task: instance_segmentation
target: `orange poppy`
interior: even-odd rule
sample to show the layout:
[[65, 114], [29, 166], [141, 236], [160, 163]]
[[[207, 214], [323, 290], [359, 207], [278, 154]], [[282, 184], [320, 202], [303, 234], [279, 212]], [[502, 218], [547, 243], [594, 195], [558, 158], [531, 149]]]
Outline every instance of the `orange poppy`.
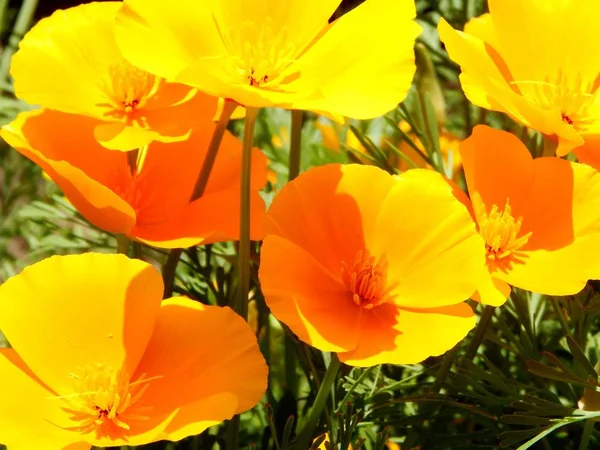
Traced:
[[332, 164], [309, 170], [287, 185], [275, 197], [268, 213], [267, 234], [262, 247], [259, 276], [266, 301], [275, 317], [286, 324], [300, 339], [321, 350], [337, 352], [341, 361], [358, 366], [368, 366], [383, 363], [406, 364], [419, 362], [432, 355], [440, 355], [461, 340], [475, 324], [475, 316], [464, 300], [470, 297], [485, 274], [485, 254], [483, 244], [466, 207], [453, 196], [452, 189], [440, 175], [432, 171], [415, 169], [395, 177], [374, 166]]
[[503, 304], [510, 292], [510, 285], [538, 293], [552, 295], [568, 295], [578, 293], [589, 279], [600, 279], [600, 261], [595, 257], [600, 251], [600, 174], [589, 166], [551, 157], [533, 159], [524, 144], [510, 133], [483, 126], [476, 126], [472, 136], [464, 141], [460, 148], [470, 200], [464, 198], [477, 222], [479, 231], [486, 243], [488, 275], [478, 289], [477, 299], [487, 304], [498, 305]]
[[[186, 139], [195, 125], [213, 117], [218, 104], [216, 99], [195, 96], [196, 90], [184, 85], [171, 83], [133, 66], [123, 58], [115, 42], [114, 31], [115, 16], [121, 2], [94, 2], [55, 12], [52, 16], [43, 19], [26, 34], [12, 60], [11, 73], [14, 78], [16, 95], [27, 102], [70, 114], [83, 115], [97, 120], [92, 130], [98, 141], [107, 148], [126, 151], [142, 147], [153, 141], [171, 142]], [[211, 107], [202, 104], [208, 101]]]
[[[588, 156], [589, 146], [600, 141], [600, 110], [599, 93], [600, 67], [597, 55], [589, 49], [589, 43], [600, 40], [596, 19], [600, 14], [600, 3], [595, 0], [570, 0], [549, 2], [533, 0], [489, 0], [489, 13], [470, 21], [463, 32], [453, 30], [443, 18], [437, 28], [451, 58], [462, 67], [461, 83], [467, 97], [478, 106], [507, 113], [515, 120], [546, 135], [558, 140], [557, 154], [561, 156], [584, 145], [588, 148], [578, 156], [583, 160]], [[595, 149], [593, 156], [600, 164], [600, 157]]]
[[3, 405], [0, 419], [0, 441], [11, 449], [51, 449], [88, 450], [92, 447], [136, 446], [164, 439], [175, 441], [193, 435], [251, 408], [259, 402], [266, 388], [268, 370], [252, 331], [245, 322], [230, 309], [204, 305], [182, 297], [162, 301], [163, 286], [160, 274], [149, 264], [120, 255], [87, 253], [81, 255], [55, 256], [33, 265], [0, 286], [0, 326], [14, 348], [0, 348], [0, 387]]
[[[204, 193], [200, 198], [190, 203], [190, 197], [205, 156], [215, 125], [209, 121], [192, 133], [187, 141], [169, 143], [153, 142], [141, 153], [139, 163], [133, 172], [126, 153], [108, 150], [96, 142], [91, 131], [96, 123], [94, 119], [66, 114], [51, 110], [39, 110], [20, 114], [15, 121], [3, 127], [0, 135], [18, 151], [41, 167], [63, 191], [66, 197], [84, 217], [97, 227], [112, 233], [118, 233], [158, 247], [169, 248], [181, 248], [214, 242], [239, 239], [239, 180], [242, 145], [233, 135], [226, 132]], [[257, 149], [253, 149], [251, 231], [252, 240], [262, 239], [265, 204], [258, 192], [266, 182], [267, 158]]]
[[181, 0], [174, 2], [159, 0], [125, 0], [117, 16], [117, 41], [125, 56], [135, 65], [166, 79], [191, 85], [216, 96], [230, 98], [243, 105], [254, 107], [276, 106], [291, 109], [322, 111], [337, 117], [372, 118], [392, 110], [407, 95], [415, 70], [413, 43], [422, 29], [413, 20], [416, 14], [414, 0], [368, 0], [329, 25], [328, 21], [342, 0], [217, 0]]

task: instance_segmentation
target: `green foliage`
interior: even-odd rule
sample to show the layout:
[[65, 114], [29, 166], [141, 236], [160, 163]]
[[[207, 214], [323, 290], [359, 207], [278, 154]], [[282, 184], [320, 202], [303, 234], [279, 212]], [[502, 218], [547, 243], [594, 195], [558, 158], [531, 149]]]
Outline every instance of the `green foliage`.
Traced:
[[[403, 449], [481, 449], [506, 448], [573, 449], [600, 448], [600, 433], [594, 425], [600, 416], [600, 390], [598, 376], [600, 365], [600, 284], [591, 281], [581, 294], [566, 298], [550, 298], [515, 290], [507, 304], [498, 309], [474, 305], [480, 315], [478, 325], [463, 342], [443, 356], [410, 366], [381, 366], [365, 369], [342, 366], [315, 432], [314, 449], [323, 442], [328, 431], [331, 442], [328, 448], [382, 450], [388, 441], [400, 444]], [[4, 145], [0, 149], [0, 282], [20, 271], [25, 265], [53, 254], [89, 251], [115, 251], [115, 238], [89, 225], [42, 175], [34, 165]], [[325, 375], [330, 356], [305, 345], [271, 316], [258, 288], [258, 244], [253, 245], [251, 321], [271, 370], [269, 388], [262, 403], [240, 417], [240, 448], [293, 449], [295, 434], [304, 424]], [[353, 162], [373, 164], [392, 173], [397, 170], [390, 162], [391, 157], [410, 160], [401, 149], [402, 141], [424, 157], [430, 166], [445, 174], [451, 173], [441, 154], [436, 100], [430, 94], [414, 89], [404, 103], [382, 119], [352, 123], [340, 130], [340, 151], [325, 148], [319, 125], [327, 122], [311, 113], [305, 114], [302, 132], [302, 170], [330, 162]], [[536, 155], [542, 144], [538, 135], [529, 135], [504, 116], [471, 105], [460, 91], [457, 66], [446, 57], [434, 29], [441, 14], [459, 29], [469, 19], [485, 11], [484, 2], [477, 0], [418, 0], [419, 21], [426, 29], [420, 40], [430, 58], [445, 97], [446, 129], [464, 138], [477, 122], [516, 132]], [[175, 292], [208, 304], [225, 305], [237, 295], [236, 246], [228, 242], [185, 250], [176, 277]], [[267, 204], [288, 179], [290, 114], [284, 110], [261, 110], [256, 133], [256, 144], [269, 158], [274, 176], [264, 194]], [[230, 423], [176, 443], [158, 443], [142, 447], [146, 449], [190, 450], [224, 448]], [[25, 106], [13, 97], [5, 74], [0, 74], [0, 122], [6, 122]], [[161, 265], [167, 253], [135, 243], [130, 254]], [[5, 1], [0, 1], [0, 24], [5, 46], [11, 33], [5, 30], [17, 17]], [[351, 133], [365, 150], [349, 146], [343, 139]], [[410, 123], [413, 135], [400, 128], [400, 120]], [[239, 134], [243, 123], [232, 123], [232, 129]]]

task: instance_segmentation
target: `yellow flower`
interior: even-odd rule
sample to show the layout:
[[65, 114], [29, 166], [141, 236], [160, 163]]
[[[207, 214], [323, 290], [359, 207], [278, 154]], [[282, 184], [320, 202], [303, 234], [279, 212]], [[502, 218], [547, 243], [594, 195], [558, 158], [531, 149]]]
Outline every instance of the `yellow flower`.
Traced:
[[181, 84], [171, 83], [133, 66], [123, 58], [115, 42], [114, 21], [120, 2], [95, 2], [57, 11], [51, 16], [42, 20], [26, 34], [11, 62], [11, 73], [14, 78], [16, 95], [27, 102], [73, 115], [85, 116], [96, 120], [93, 132], [98, 142], [109, 149], [127, 151], [139, 148], [153, 141], [171, 142], [185, 140], [196, 123], [211, 119], [217, 106], [217, 99], [202, 95], [196, 95], [197, 90]]
[[214, 95], [232, 99], [243, 105], [254, 107], [276, 106], [291, 109], [323, 111], [340, 120], [342, 116], [364, 119], [381, 115], [394, 108], [407, 95], [415, 70], [413, 45], [421, 29], [413, 20], [416, 13], [413, 0], [368, 0], [333, 23], [327, 24], [341, 0], [181, 0], [174, 2], [159, 0], [125, 0], [117, 18], [117, 41], [125, 56], [135, 65], [161, 77], [193, 86]]
[[[520, 123], [558, 140], [557, 154], [562, 156], [574, 149], [600, 140], [600, 98], [598, 94], [600, 67], [599, 53], [589, 47], [600, 40], [600, 32], [596, 22], [600, 14], [600, 3], [596, 0], [572, 0], [552, 1], [530, 0], [489, 0], [490, 13], [470, 21], [463, 32], [453, 30], [445, 20], [441, 19], [438, 30], [451, 58], [462, 67], [461, 83], [467, 97], [475, 104], [488, 109], [504, 112]], [[595, 149], [595, 157], [600, 163], [600, 156]]]
[[204, 305], [182, 297], [162, 301], [163, 285], [160, 274], [149, 264], [120, 255], [87, 253], [82, 255], [56, 256], [33, 265], [0, 286], [0, 326], [13, 347], [0, 349], [0, 393], [3, 407], [0, 413], [0, 441], [11, 449], [50, 449], [89, 450], [92, 445], [100, 447], [140, 445], [164, 439], [175, 441], [196, 434], [257, 404], [266, 389], [267, 368], [252, 331], [246, 323], [230, 309]]

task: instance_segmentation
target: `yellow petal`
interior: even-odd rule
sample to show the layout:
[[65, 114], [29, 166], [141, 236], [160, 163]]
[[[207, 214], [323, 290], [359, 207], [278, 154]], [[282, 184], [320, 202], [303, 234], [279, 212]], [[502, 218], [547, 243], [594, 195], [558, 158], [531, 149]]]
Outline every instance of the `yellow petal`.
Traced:
[[123, 60], [114, 40], [113, 21], [120, 2], [97, 2], [57, 11], [53, 15], [38, 22], [25, 36], [19, 45], [19, 49], [12, 58], [11, 73], [15, 81], [15, 92], [17, 96], [32, 104], [37, 104], [60, 111], [102, 118], [111, 108], [106, 106], [106, 95], [99, 80], [99, 73], [111, 66]]
[[486, 305], [497, 306], [504, 304], [510, 295], [511, 289], [510, 285], [505, 282], [494, 277], [489, 273], [487, 277], [483, 277], [482, 281], [478, 286], [478, 290], [472, 297], [474, 300]]
[[314, 90], [308, 99], [294, 102], [294, 108], [321, 111], [359, 119], [368, 119], [387, 113], [404, 99], [411, 85], [415, 69], [413, 46], [416, 38], [422, 30], [412, 19], [416, 16], [413, 0], [367, 0], [332, 24], [328, 31], [296, 62], [301, 73], [297, 81], [290, 83], [289, 89], [299, 91]]
[[439, 174], [423, 169], [412, 169], [402, 174], [388, 196], [379, 214], [375, 230], [367, 244], [373, 255], [385, 255], [389, 264], [388, 273], [389, 280], [398, 280], [398, 285], [392, 292], [396, 305], [413, 308], [434, 307], [456, 304], [463, 301], [472, 295], [485, 272], [484, 242], [475, 229], [475, 225], [466, 207], [455, 198], [452, 187]]
[[128, 373], [132, 373], [143, 353], [153, 328], [163, 291], [161, 275], [151, 266], [139, 260], [131, 260], [122, 255], [88, 253], [80, 255], [55, 256], [30, 266], [0, 286], [0, 327], [19, 354], [35, 374], [57, 393], [73, 392], [72, 374], [84, 368], [103, 364], [117, 370], [124, 368]]
[[204, 58], [214, 58], [227, 53], [207, 0], [185, 0], [169, 3], [159, 0], [126, 0], [116, 17], [116, 37], [119, 47], [127, 59], [136, 66], [167, 79], [174, 79], [185, 69]]
[[384, 363], [397, 364], [413, 364], [418, 363], [430, 356], [439, 356], [456, 345], [474, 327], [476, 320], [475, 315], [470, 307], [464, 302], [456, 305], [427, 309], [406, 309], [396, 308], [391, 305], [384, 305], [385, 311], [363, 314], [361, 324], [362, 333], [357, 348], [353, 351], [339, 354], [340, 360], [350, 365], [365, 367]]
[[[60, 428], [55, 423], [61, 423], [68, 419], [69, 414], [60, 408], [60, 403], [54, 398], [56, 394], [48, 388], [35, 376], [18, 355], [15, 350], [2, 348], [0, 352], [0, 372], [2, 376], [0, 386], [0, 394], [2, 398], [3, 406], [0, 410], [0, 442], [12, 450], [28, 450], [32, 449], [49, 450], [61, 449], [66, 450], [89, 450], [91, 445], [80, 441], [82, 437]], [[30, 333], [35, 329], [28, 329]]]

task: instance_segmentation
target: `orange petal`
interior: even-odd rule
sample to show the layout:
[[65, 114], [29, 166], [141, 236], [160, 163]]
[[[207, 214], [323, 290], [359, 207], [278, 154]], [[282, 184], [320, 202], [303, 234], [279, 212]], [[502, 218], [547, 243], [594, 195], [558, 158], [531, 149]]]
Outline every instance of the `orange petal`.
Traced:
[[[180, 416], [177, 426], [170, 425], [170, 433], [177, 433], [177, 429], [196, 422], [221, 421], [229, 418], [235, 413], [241, 413], [254, 407], [262, 397], [266, 389], [268, 369], [251, 328], [231, 309], [205, 305], [180, 297], [163, 301], [154, 330], [146, 351], [137, 369], [137, 375], [146, 374], [147, 378], [158, 377], [155, 381], [151, 382], [143, 397], [143, 401], [160, 413], [173, 411], [183, 407], [191, 407]], [[193, 404], [209, 398], [224, 392], [230, 395], [221, 407], [209, 409], [197, 407], [203, 403]]]
[[365, 248], [365, 237], [374, 235], [377, 216], [390, 190], [397, 182], [387, 172], [372, 166], [330, 164], [325, 166], [314, 168], [304, 173], [300, 177], [286, 185], [273, 201], [268, 213], [267, 234], [275, 234], [292, 242], [309, 253], [334, 276], [339, 276], [341, 269], [341, 261], [353, 261], [357, 253]]
[[[362, 309], [353, 303], [352, 294], [344, 285], [339, 277], [332, 276], [316, 259], [316, 255], [312, 255], [291, 241], [275, 235], [265, 237], [261, 251], [261, 261], [259, 276], [265, 300], [274, 316], [289, 327], [301, 340], [323, 351], [342, 351], [354, 349], [358, 338], [358, 323]], [[313, 230], [307, 229], [308, 234]]]
[[385, 305], [370, 312], [364, 312], [361, 318], [361, 333], [358, 345], [355, 350], [339, 354], [340, 360], [350, 365], [363, 367], [386, 363], [395, 364], [413, 364], [421, 362], [430, 356], [438, 356], [455, 346], [474, 327], [476, 320], [472, 310], [465, 302], [454, 305], [428, 309], [404, 309], [395, 307], [391, 305]]
[[[202, 166], [215, 125], [210, 122], [207, 126], [196, 129], [187, 141], [167, 144], [156, 142], [149, 147], [139, 177], [138, 185], [141, 201], [139, 205], [137, 226], [128, 234], [133, 237], [160, 247], [175, 248], [226, 240], [236, 240], [239, 235], [239, 212], [241, 161], [241, 142], [229, 133], [225, 133], [203, 197], [189, 204], [189, 200]], [[252, 160], [251, 239], [260, 240], [264, 234], [265, 206], [257, 191], [266, 184], [267, 160], [263, 153], [253, 148]]]
[[533, 184], [533, 160], [525, 145], [516, 137], [509, 133], [480, 125], [475, 127], [472, 135], [461, 144], [460, 151], [469, 193], [472, 198], [474, 193], [478, 193], [489, 211], [494, 204], [501, 208], [509, 201], [515, 217], [520, 216], [520, 208]]
[[95, 368], [100, 363], [117, 370], [123, 368], [129, 373], [133, 372], [144, 351], [153, 328], [163, 291], [161, 275], [151, 266], [139, 260], [131, 260], [122, 255], [86, 253], [81, 255], [55, 256], [30, 266], [0, 286], [0, 326], [14, 348], [37, 376], [58, 394], [71, 393], [73, 388], [72, 374], [87, 367]]
[[587, 164], [593, 167], [597, 170], [600, 170], [600, 135], [585, 135], [585, 143], [580, 147], [576, 148], [574, 152], [579, 161], [583, 163]]
[[89, 450], [91, 445], [80, 441], [81, 437], [69, 431], [62, 429], [54, 424], [67, 421], [69, 415], [60, 406], [59, 401], [55, 398], [56, 394], [44, 385], [31, 371], [13, 349], [1, 348], [0, 353], [0, 373], [2, 373], [2, 383], [0, 383], [0, 393], [3, 403], [0, 416], [0, 442], [12, 450], [28, 450], [32, 449], [49, 450], [61, 449], [66, 450]]
[[600, 250], [600, 174], [591, 167], [554, 158], [539, 158], [534, 161], [534, 183], [522, 208], [523, 214], [523, 232], [532, 232], [532, 236], [522, 250], [522, 263], [514, 265], [508, 273], [497, 273], [498, 278], [518, 287], [548, 295], [570, 295], [579, 292], [589, 279], [600, 279], [600, 262], [589, 256], [597, 254]]
[[109, 232], [118, 233], [126, 233], [133, 227], [137, 216], [131, 206], [112, 191], [111, 187], [119, 182], [118, 169], [127, 165], [126, 156], [118, 152], [111, 152], [99, 145], [93, 138], [93, 129], [99, 122], [81, 116], [71, 115], [49, 110], [41, 110], [22, 113], [11, 123], [2, 127], [1, 136], [18, 151], [42, 167], [63, 191], [65, 195], [80, 213], [96, 226]]
[[372, 255], [384, 255], [388, 263], [388, 281], [397, 285], [392, 292], [396, 305], [409, 308], [434, 307], [455, 304], [463, 301], [472, 295], [485, 272], [485, 257], [484, 242], [478, 234], [467, 208], [455, 198], [453, 187], [440, 174], [424, 169], [412, 169], [399, 176], [396, 185], [390, 192], [382, 208], [372, 235], [367, 237], [367, 245]]

